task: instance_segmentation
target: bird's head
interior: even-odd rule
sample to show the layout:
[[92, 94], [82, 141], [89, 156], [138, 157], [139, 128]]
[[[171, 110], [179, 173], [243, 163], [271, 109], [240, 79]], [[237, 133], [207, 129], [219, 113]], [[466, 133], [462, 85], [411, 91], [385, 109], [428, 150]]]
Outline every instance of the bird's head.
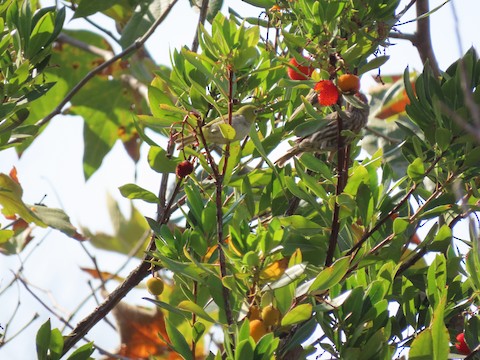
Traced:
[[259, 112], [258, 108], [256, 106], [252, 105], [243, 105], [237, 112], [237, 113], [243, 115], [249, 122], [253, 123], [256, 119], [257, 115]]

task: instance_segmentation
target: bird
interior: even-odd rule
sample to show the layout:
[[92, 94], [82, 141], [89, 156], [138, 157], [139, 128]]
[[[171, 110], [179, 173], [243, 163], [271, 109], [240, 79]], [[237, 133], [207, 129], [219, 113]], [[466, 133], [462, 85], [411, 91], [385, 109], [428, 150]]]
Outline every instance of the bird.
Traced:
[[[236, 141], [241, 140], [247, 136], [253, 123], [255, 122], [258, 111], [257, 106], [249, 104], [250, 105], [245, 105], [239, 108], [236, 112], [232, 113], [232, 118], [231, 125], [235, 131], [233, 139], [227, 138], [223, 134], [219, 125], [224, 124], [228, 124], [226, 120], [229, 117], [225, 115], [215, 119], [203, 126], [202, 127], [202, 132], [208, 145], [209, 144], [227, 144]], [[202, 140], [199, 133], [196, 133], [185, 136], [177, 136], [175, 142], [179, 144], [178, 149], [180, 150], [188, 145], [193, 144], [199, 140]]]
[[355, 96], [366, 106], [362, 107], [356, 107], [348, 103], [345, 110], [342, 114], [336, 111], [326, 116], [325, 119], [328, 123], [318, 131], [306, 136], [296, 139], [296, 144], [274, 163], [281, 167], [292, 157], [300, 155], [305, 152], [310, 152], [314, 153], [334, 151], [338, 150], [338, 119], [341, 118], [342, 122], [342, 130], [349, 130], [357, 135], [367, 124], [369, 113], [368, 101], [365, 95], [358, 92]]

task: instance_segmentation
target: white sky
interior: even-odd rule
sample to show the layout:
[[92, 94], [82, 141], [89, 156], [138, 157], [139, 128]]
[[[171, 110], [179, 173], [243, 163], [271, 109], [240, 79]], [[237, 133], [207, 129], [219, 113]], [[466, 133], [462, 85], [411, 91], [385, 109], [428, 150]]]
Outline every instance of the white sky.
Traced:
[[[81, 224], [93, 230], [110, 232], [111, 227], [106, 205], [106, 193], [112, 194], [121, 204], [124, 209], [128, 209], [128, 201], [122, 198], [118, 191], [118, 186], [134, 182], [134, 165], [125, 152], [121, 144], [117, 143], [100, 168], [86, 184], [83, 179], [82, 164], [82, 121], [76, 117], [56, 117], [42, 134], [18, 161], [13, 150], [0, 152], [0, 172], [8, 173], [13, 166], [17, 167], [19, 179], [24, 189], [24, 201], [30, 203], [38, 202], [47, 193], [45, 204], [51, 207], [63, 207], [76, 225]], [[80, 266], [92, 267], [91, 262], [77, 242], [53, 231], [33, 252], [27, 263], [23, 274], [32, 283], [44, 289], [51, 289], [56, 302], [64, 309], [73, 310], [89, 291], [87, 284], [89, 278], [79, 270]], [[61, 327], [60, 323], [40, 306], [23, 287], [14, 286], [1, 297], [0, 324], [4, 327], [11, 315], [11, 311], [21, 298], [22, 305], [13, 322], [9, 334], [13, 334], [30, 319], [37, 310], [41, 316], [38, 320], [11, 343], [0, 349], [0, 358], [14, 360], [34, 359], [35, 334], [41, 324], [50, 316], [55, 327]], [[191, 44], [198, 15], [191, 10], [187, 0], [181, 0], [147, 44], [154, 58], [161, 64], [169, 64], [169, 51], [173, 48]], [[433, 42], [434, 47], [441, 69], [445, 68], [460, 56], [451, 13], [451, 8], [449, 4], [431, 16]], [[479, 51], [480, 47], [478, 16], [480, 12], [480, 2], [476, 0], [455, 0], [464, 52], [473, 45]], [[414, 69], [421, 70], [421, 63], [417, 53], [410, 43], [398, 40], [387, 50], [392, 59], [382, 67], [382, 74], [402, 73], [407, 64]], [[147, 146], [142, 146], [142, 158], [137, 168], [138, 176], [137, 184], [157, 193], [160, 177], [148, 167], [146, 162]], [[119, 342], [112, 331], [103, 324], [90, 331], [89, 337], [105, 348], [113, 351]], [[19, 268], [19, 258], [0, 256], [0, 290], [11, 280], [11, 272]], [[100, 251], [95, 253], [101, 269], [114, 272], [124, 261], [123, 257]], [[258, 16], [259, 11], [238, 0], [225, 1], [227, 6], [234, 7], [241, 15]], [[136, 203], [145, 216], [155, 217], [155, 206]], [[79, 314], [77, 321], [94, 309], [91, 301]], [[147, 293], [139, 291], [129, 297], [129, 301], [136, 302]], [[407, 34], [415, 25], [411, 24], [399, 28]], [[432, 9], [443, 1], [431, 1]], [[32, 250], [31, 245], [26, 252], [21, 254], [21, 259]], [[131, 270], [135, 264], [131, 263], [126, 269]], [[75, 20], [67, 26], [76, 26]], [[42, 297], [51, 305], [47, 296]], [[412, 19], [413, 15], [404, 18]]]

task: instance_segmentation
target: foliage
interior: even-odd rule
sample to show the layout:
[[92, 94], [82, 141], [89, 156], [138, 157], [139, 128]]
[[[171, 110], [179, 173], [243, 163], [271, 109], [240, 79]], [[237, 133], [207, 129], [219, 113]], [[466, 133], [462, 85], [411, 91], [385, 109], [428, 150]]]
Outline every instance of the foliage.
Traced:
[[[374, 131], [360, 143], [356, 140], [345, 150], [340, 147], [334, 155], [305, 153], [282, 169], [273, 163], [274, 151], [296, 134], [321, 130], [323, 118], [333, 111], [345, 111], [344, 102], [355, 107], [355, 97], [346, 92], [332, 108], [319, 107], [309, 101], [315, 85], [319, 80], [333, 80], [345, 74], [361, 75], [389, 60], [380, 53], [388, 44], [388, 33], [397, 21], [397, 0], [357, 1], [300, 0], [292, 1], [255, 0], [246, 2], [265, 10], [266, 18], [242, 19], [232, 10], [229, 16], [210, 14], [211, 27], [199, 25], [199, 52], [186, 47], [171, 52], [171, 68], [153, 66], [149, 59], [127, 58], [113, 63], [101, 74], [89, 81], [71, 100], [69, 113], [84, 117], [84, 174], [88, 180], [119, 138], [135, 162], [141, 141], [148, 147], [148, 163], [164, 179], [175, 179], [173, 188], [168, 194], [165, 182], [158, 195], [133, 183], [119, 188], [123, 196], [160, 205], [158, 218], [144, 221], [133, 206], [130, 221], [121, 215], [117, 205], [111, 203], [112, 218], [119, 218], [112, 235], [84, 233], [96, 247], [143, 258], [143, 276], [159, 270], [167, 288], [160, 298], [148, 299], [156, 306], [162, 326], [152, 328], [135, 323], [140, 334], [159, 332], [152, 355], [164, 356], [164, 351], [185, 359], [240, 359], [305, 358], [317, 351], [336, 359], [389, 359], [408, 349], [411, 359], [446, 359], [459, 333], [463, 333], [470, 350], [478, 346], [478, 294], [480, 290], [478, 235], [472, 215], [480, 210], [479, 176], [480, 144], [469, 129], [480, 104], [480, 61], [473, 48], [438, 77], [427, 64], [418, 77], [406, 69], [402, 80], [371, 94], [370, 109], [378, 105], [381, 120], [393, 116], [395, 121], [371, 120]], [[2, 67], [7, 84], [13, 84], [5, 95], [3, 124], [16, 124], [0, 128], [3, 147], [18, 143], [20, 128], [15, 119], [26, 111], [23, 121], [37, 129], [19, 145], [22, 150], [38, 131], [38, 124], [30, 119], [28, 111], [44, 117], [88, 73], [92, 65], [104, 62], [98, 53], [113, 50], [101, 35], [85, 31], [70, 31], [63, 34], [96, 47], [97, 54], [86, 54], [71, 41], [51, 50], [51, 45], [63, 21], [63, 10], [41, 9], [28, 23], [29, 7], [27, 3], [5, 7], [4, 24], [18, 29], [18, 39], [3, 31]], [[115, 20], [121, 34], [119, 44], [125, 50], [166, 12], [155, 1], [99, 2], [82, 0], [74, 15], [81, 18], [100, 11]], [[21, 187], [12, 176], [0, 175], [0, 201], [5, 216], [17, 216], [25, 222], [56, 228], [77, 239], [81, 237], [61, 213], [23, 204]], [[260, 112], [246, 139], [221, 146], [187, 146], [176, 152], [175, 141], [191, 134], [204, 141], [204, 124], [223, 116], [222, 136], [230, 140], [232, 113], [244, 104], [254, 104]], [[46, 322], [37, 334], [37, 357], [57, 360], [66, 351], [61, 333]], [[287, 75], [291, 57], [308, 62], [317, 69], [308, 80], [290, 80]], [[207, 337], [223, 331], [223, 340], [207, 355], [200, 353]], [[122, 302], [116, 309], [123, 341], [131, 335], [121, 323], [139, 312], [137, 308], [119, 317]], [[149, 86], [146, 100], [125, 79], [132, 76]], [[179, 163], [187, 160], [196, 168], [185, 178], [174, 175]], [[265, 324], [259, 321], [263, 308], [276, 309], [279, 319]], [[13, 230], [2, 229], [0, 241], [6, 247], [14, 243]], [[89, 358], [93, 344], [86, 344], [69, 357]], [[471, 232], [458, 241], [457, 225], [465, 218]], [[40, 81], [32, 72], [40, 72], [52, 85]], [[422, 241], [417, 241], [420, 227], [428, 228]], [[95, 270], [90, 272], [104, 284], [104, 275]], [[48, 25], [40, 37], [40, 19]], [[119, 355], [139, 356], [123, 348]], [[41, 96], [26, 96], [41, 87]], [[273, 41], [264, 35], [275, 29]], [[139, 251], [133, 246], [151, 241]], [[122, 286], [136, 286], [126, 278]], [[162, 135], [154, 142], [151, 132]], [[63, 220], [60, 227], [51, 217]], [[26, 55], [15, 59], [10, 53]]]
[[0, 69], [2, 76], [1, 94], [3, 99], [0, 111], [1, 116], [0, 127], [0, 149], [7, 148], [13, 144], [25, 141], [29, 142], [41, 129], [27, 120], [31, 114], [29, 108], [34, 100], [43, 97], [50, 88], [54, 85], [54, 81], [46, 81], [41, 75], [49, 64], [52, 44], [62, 29], [66, 11], [49, 7], [40, 9], [34, 13], [31, 5], [36, 3], [27, 1], [21, 2], [14, 1], [12, 2], [4, 2], [0, 7]]
[[[39, 360], [56, 360], [61, 358], [64, 341], [61, 333], [59, 329], [51, 329], [50, 319], [40, 327], [36, 338], [37, 352], [37, 356]], [[93, 359], [89, 356], [94, 352], [93, 343], [87, 343], [76, 350], [66, 359], [71, 360], [86, 360]]]

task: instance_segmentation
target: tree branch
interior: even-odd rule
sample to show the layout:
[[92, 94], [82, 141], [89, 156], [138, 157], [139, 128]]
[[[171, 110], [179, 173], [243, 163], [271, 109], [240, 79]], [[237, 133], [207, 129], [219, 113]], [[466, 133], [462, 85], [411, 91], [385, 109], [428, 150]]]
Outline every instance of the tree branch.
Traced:
[[[151, 257], [149, 253], [155, 250], [155, 235], [152, 235], [151, 239], [146, 251], [146, 254], [143, 258], [141, 264], [130, 273], [124, 281], [110, 294], [106, 298], [103, 303], [99, 306], [89, 315], [77, 324], [70, 334], [66, 338], [62, 355], [69, 351], [76, 343], [86, 335], [91, 328], [108, 314], [120, 301], [128, 293], [146, 277], [150, 272], [151, 265], [150, 263]], [[158, 215], [157, 219], [159, 224], [166, 224], [170, 216], [173, 203], [180, 189], [181, 181], [178, 180], [175, 188], [171, 195], [170, 200], [164, 212]]]
[[202, 6], [201, 4], [199, 19], [196, 32], [195, 35], [192, 45], [192, 50], [193, 52], [197, 52], [199, 44], [199, 40], [198, 39], [201, 25], [204, 25], [207, 16], [209, 4], [209, 0], [202, 0]]
[[417, 0], [416, 5], [416, 11], [418, 20], [417, 23], [417, 30], [415, 34], [415, 39], [413, 45], [417, 47], [418, 51], [423, 63], [428, 61], [431, 68], [435, 76], [440, 76], [440, 71], [439, 66], [434, 53], [432, 44], [431, 39], [430, 24], [430, 20], [429, 16], [419, 18], [423, 15], [429, 12], [429, 0]]
[[338, 114], [337, 119], [337, 171], [338, 176], [336, 188], [334, 210], [332, 219], [332, 223], [329, 244], [326, 256], [325, 264], [326, 268], [332, 264], [335, 250], [338, 242], [338, 238], [340, 227], [340, 222], [339, 218], [340, 206], [338, 202], [338, 197], [340, 196], [344, 189], [348, 179], [348, 162], [347, 155], [348, 151], [346, 151], [344, 144], [345, 140], [341, 133], [343, 129], [343, 122], [340, 113], [340, 109], [336, 109]]

